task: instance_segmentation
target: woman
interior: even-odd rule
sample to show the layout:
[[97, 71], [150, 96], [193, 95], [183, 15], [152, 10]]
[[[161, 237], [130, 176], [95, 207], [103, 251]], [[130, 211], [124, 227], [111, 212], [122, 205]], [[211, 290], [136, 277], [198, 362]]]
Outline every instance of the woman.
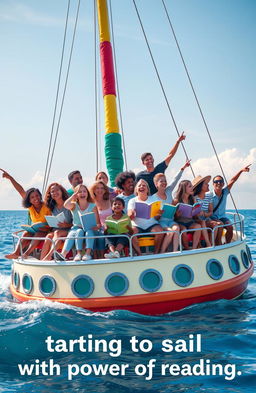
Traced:
[[[41, 253], [40, 260], [50, 260], [52, 256], [54, 249], [54, 245], [55, 243], [55, 249], [57, 250], [62, 242], [62, 240], [57, 240], [58, 238], [67, 236], [68, 232], [72, 225], [72, 215], [70, 211], [64, 207], [64, 203], [68, 198], [68, 194], [64, 187], [57, 183], [53, 183], [48, 186], [45, 196], [44, 202], [48, 208], [52, 211], [52, 215], [56, 216], [61, 213], [63, 213], [65, 217], [65, 221], [58, 224], [58, 227], [52, 228], [51, 232], [47, 234]], [[46, 239], [51, 239], [54, 243], [51, 242]]]
[[[86, 186], [82, 184], [75, 187], [73, 195], [65, 201], [64, 206], [65, 208], [70, 210], [72, 214], [73, 218], [73, 226], [69, 232], [66, 240], [63, 247], [62, 254], [56, 254], [61, 258], [59, 259], [64, 259], [75, 243], [77, 253], [75, 257], [74, 256], [74, 261], [78, 261], [82, 260], [86, 261], [91, 259], [91, 252], [93, 248], [94, 243], [94, 239], [90, 238], [86, 239], [86, 251], [84, 256], [82, 258], [83, 240], [83, 236], [94, 236], [96, 231], [100, 228], [100, 223], [98, 211]], [[86, 231], [83, 230], [79, 214], [89, 213], [90, 212], [94, 212], [96, 217], [96, 226]]]
[[[136, 202], [140, 202], [149, 204], [154, 201], [151, 196], [149, 196], [150, 192], [148, 184], [144, 179], [140, 179], [136, 185], [134, 190], [136, 197], [131, 199], [128, 203], [128, 215], [132, 222], [132, 227], [135, 234], [139, 233], [156, 232], [162, 232], [163, 230], [159, 224], [155, 217], [149, 218], [150, 219], [136, 217]], [[156, 234], [155, 237], [155, 253], [158, 253], [160, 251], [161, 245], [164, 235], [165, 234]], [[133, 246], [138, 255], [142, 255], [140, 249], [137, 235], [133, 239]]]
[[96, 183], [97, 181], [101, 181], [107, 185], [109, 193], [110, 200], [114, 199], [117, 195], [117, 193], [114, 188], [108, 186], [108, 182], [109, 180], [108, 176], [105, 172], [101, 171], [97, 173], [95, 179]]
[[[222, 224], [222, 222], [214, 220], [210, 218], [213, 214], [213, 200], [212, 195], [209, 191], [209, 184], [211, 176], [200, 177], [200, 175], [193, 179], [192, 182], [194, 193], [195, 201], [201, 203], [202, 207], [202, 211], [199, 216], [201, 226], [205, 228], [210, 228], [212, 229], [217, 226]], [[221, 227], [214, 231], [214, 236], [215, 244], [219, 244], [222, 234], [223, 228]], [[211, 246], [211, 242], [208, 234], [207, 229], [203, 229], [203, 236], [206, 242], [206, 246]]]
[[[200, 240], [201, 234], [201, 229], [200, 231], [201, 225], [195, 221], [195, 219], [183, 216], [177, 209], [175, 217], [175, 221], [179, 224], [180, 230], [197, 229], [199, 230], [193, 231], [193, 242], [192, 247], [193, 249], [197, 248]], [[188, 180], [182, 180], [179, 184], [173, 204], [176, 205], [179, 203], [183, 203], [193, 205], [195, 201], [193, 194], [193, 188], [192, 183]], [[182, 239], [185, 250], [189, 250], [189, 246], [187, 236], [183, 234]]]

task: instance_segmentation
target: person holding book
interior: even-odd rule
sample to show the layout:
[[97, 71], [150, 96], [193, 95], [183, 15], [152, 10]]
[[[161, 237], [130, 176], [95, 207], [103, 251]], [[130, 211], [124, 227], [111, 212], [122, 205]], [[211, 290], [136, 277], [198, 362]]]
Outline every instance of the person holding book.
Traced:
[[108, 187], [110, 200], [114, 199], [117, 195], [117, 193], [115, 189], [111, 187], [108, 186], [108, 182], [109, 180], [108, 176], [105, 172], [101, 171], [96, 174], [95, 181], [103, 181]]
[[[162, 232], [163, 230], [159, 224], [156, 218], [159, 218], [159, 207], [155, 215], [150, 214], [150, 218], [145, 218], [139, 217], [138, 210], [136, 203], [139, 202], [140, 207], [144, 204], [146, 209], [151, 203], [158, 203], [152, 200], [148, 184], [144, 179], [140, 179], [135, 187], [135, 193], [136, 197], [131, 199], [128, 203], [128, 215], [132, 221], [133, 232], [135, 233]], [[164, 235], [160, 233], [155, 235], [155, 253], [158, 253], [160, 250]], [[133, 245], [138, 255], [141, 255], [137, 235], [133, 239]]]
[[[107, 217], [105, 221], [106, 233], [110, 235], [128, 234], [132, 236], [133, 232], [130, 218], [124, 213], [125, 202], [122, 198], [116, 197], [112, 202], [112, 210], [113, 214]], [[120, 258], [120, 254], [123, 249], [129, 245], [129, 241], [127, 237], [121, 236], [119, 237], [108, 237], [107, 240], [109, 251], [108, 253], [104, 254], [105, 258]]]
[[121, 190], [121, 192], [118, 196], [122, 198], [125, 202], [125, 206], [124, 210], [127, 214], [127, 208], [129, 200], [135, 197], [134, 191], [135, 183], [135, 176], [134, 172], [130, 171], [126, 171], [121, 173], [116, 177], [115, 182], [116, 186]]
[[[91, 254], [93, 247], [94, 243], [94, 239], [90, 238], [86, 239], [86, 249], [85, 254], [82, 258], [83, 242], [83, 236], [94, 236], [95, 232], [93, 231], [98, 231], [100, 227], [100, 223], [98, 211], [86, 186], [82, 184], [75, 187], [74, 194], [70, 197], [64, 202], [64, 207], [70, 210], [72, 214], [73, 218], [73, 225], [66, 238], [61, 254], [56, 252], [56, 256], [61, 259], [65, 259], [67, 254], [72, 248], [75, 243], [76, 249], [76, 254], [73, 261], [78, 261], [82, 260], [86, 261], [92, 259]], [[79, 214], [89, 213], [90, 212], [94, 212], [96, 219], [96, 226], [86, 231], [83, 230], [81, 220]]]
[[67, 192], [69, 196], [73, 195], [75, 187], [81, 184], [83, 184], [83, 179], [81, 174], [79, 170], [75, 170], [71, 172], [70, 172], [68, 176], [68, 179], [72, 187], [71, 188], [67, 190]]
[[147, 168], [136, 175], [136, 180], [137, 182], [141, 179], [145, 180], [148, 183], [151, 195], [156, 194], [157, 190], [154, 184], [153, 177], [158, 173], [164, 173], [170, 163], [170, 162], [175, 155], [177, 151], [180, 144], [186, 137], [183, 132], [179, 137], [177, 141], [168, 154], [164, 161], [155, 166], [154, 165], [154, 159], [151, 153], [147, 152], [142, 154], [141, 157], [142, 164]]
[[[179, 224], [180, 230], [196, 229], [196, 231], [193, 231], [193, 239], [192, 248], [194, 249], [198, 247], [201, 235], [201, 225], [194, 220], [196, 219], [190, 217], [185, 213], [186, 209], [184, 209], [184, 213], [177, 208], [175, 216], [175, 221]], [[179, 184], [173, 203], [174, 206], [180, 203], [189, 205], [194, 206], [195, 200], [193, 194], [193, 187], [192, 183], [188, 180], [182, 180]], [[185, 250], [189, 250], [189, 244], [187, 234], [185, 232], [182, 236], [183, 245]]]
[[231, 189], [240, 176], [244, 172], [249, 172], [251, 164], [250, 164], [243, 168], [230, 179], [226, 187], [224, 187], [224, 180], [222, 176], [218, 175], [213, 178], [213, 192], [210, 193], [213, 199], [213, 213], [211, 219], [219, 221], [223, 224], [225, 224], [226, 233], [225, 235], [226, 243], [230, 243], [232, 239], [233, 235], [233, 227], [230, 222], [230, 221], [226, 216], [226, 208], [227, 198], [229, 194]]
[[[40, 257], [41, 260], [50, 260], [55, 249], [57, 250], [63, 241], [56, 239], [67, 236], [68, 232], [72, 226], [72, 220], [73, 222], [71, 211], [64, 207], [64, 203], [68, 198], [68, 194], [64, 187], [57, 183], [51, 183], [48, 187], [46, 191], [44, 201], [46, 205], [51, 211], [53, 216], [57, 218], [61, 216], [61, 221], [57, 222], [56, 226], [51, 227], [51, 231], [47, 234], [46, 239], [43, 246]], [[47, 241], [47, 239], [51, 239], [51, 241]], [[46, 216], [46, 219], [50, 216]]]

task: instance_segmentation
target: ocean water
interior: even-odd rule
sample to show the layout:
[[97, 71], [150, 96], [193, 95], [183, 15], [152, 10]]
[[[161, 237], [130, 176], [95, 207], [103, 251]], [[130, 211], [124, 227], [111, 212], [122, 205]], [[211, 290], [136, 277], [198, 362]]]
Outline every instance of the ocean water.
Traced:
[[[71, 392], [106, 392], [117, 393], [140, 392], [173, 392], [181, 393], [214, 392], [251, 393], [256, 392], [256, 279], [255, 272], [244, 295], [239, 300], [229, 301], [224, 300], [196, 305], [180, 311], [157, 317], [143, 316], [125, 311], [119, 311], [104, 313], [93, 313], [85, 310], [47, 301], [18, 304], [12, 298], [9, 290], [11, 262], [5, 259], [4, 255], [12, 250], [12, 240], [11, 233], [19, 228], [21, 223], [26, 222], [26, 211], [0, 211], [0, 388], [0, 392], [40, 393]], [[208, 375], [207, 368], [204, 375], [170, 375], [168, 367], [165, 376], [161, 370], [161, 364], [177, 364], [181, 367], [185, 364], [200, 364], [200, 361], [207, 365], [220, 364], [224, 375]], [[202, 344], [201, 351], [185, 352], [184, 347], [182, 352], [173, 351], [167, 352], [162, 351], [162, 341], [168, 339], [173, 341], [181, 339], [188, 343], [189, 334], [201, 336]], [[256, 210], [245, 210], [240, 212], [246, 217], [245, 228], [253, 258], [256, 259], [256, 244], [255, 240], [256, 222]], [[113, 375], [109, 372], [105, 375], [96, 375], [92, 366], [101, 364], [129, 364], [122, 375]], [[80, 348], [75, 347], [73, 351], [63, 352], [66, 343], [82, 336], [92, 344], [91, 348], [87, 342]], [[21, 375], [18, 364], [37, 365], [32, 375]], [[48, 351], [45, 340], [50, 335], [53, 341], [59, 340], [59, 346], [52, 345], [53, 352]], [[142, 349], [136, 344], [132, 351], [130, 339], [135, 336]], [[94, 343], [100, 339], [105, 341], [96, 353]], [[57, 365], [52, 371], [50, 376], [50, 361]], [[150, 375], [150, 359], [154, 366]], [[58, 367], [61, 375], [55, 375]]]

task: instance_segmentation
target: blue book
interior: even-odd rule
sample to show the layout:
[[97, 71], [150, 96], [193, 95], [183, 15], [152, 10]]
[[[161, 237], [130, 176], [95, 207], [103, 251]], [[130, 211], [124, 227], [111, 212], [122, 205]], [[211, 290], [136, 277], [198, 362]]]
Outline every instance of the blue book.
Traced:
[[84, 231], [89, 231], [87, 230], [91, 229], [97, 225], [95, 213], [93, 212], [86, 213], [80, 214], [82, 213], [78, 212], [80, 219], [82, 227]]
[[21, 225], [21, 228], [26, 231], [32, 234], [34, 234], [42, 229], [46, 229], [45, 227], [47, 226], [48, 228], [47, 222], [39, 222], [29, 225], [25, 224]]

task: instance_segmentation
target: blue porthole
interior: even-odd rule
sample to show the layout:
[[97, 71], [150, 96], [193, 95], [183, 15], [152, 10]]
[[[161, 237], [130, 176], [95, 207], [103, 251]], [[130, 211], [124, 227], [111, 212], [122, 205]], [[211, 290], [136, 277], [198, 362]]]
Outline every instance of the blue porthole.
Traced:
[[207, 272], [210, 277], [215, 280], [219, 280], [223, 275], [223, 267], [221, 263], [217, 260], [215, 259], [212, 259], [208, 260], [206, 267]]
[[33, 282], [32, 278], [29, 274], [25, 273], [23, 276], [22, 280], [22, 284], [24, 292], [27, 294], [31, 293], [33, 288]]
[[157, 270], [153, 269], [148, 269], [144, 271], [140, 274], [139, 281], [140, 285], [145, 291], [150, 292], [154, 292], [158, 290], [162, 285], [163, 280], [161, 275]]
[[249, 261], [252, 262], [252, 257], [250, 249], [248, 245], [246, 245], [246, 250]]
[[194, 279], [194, 275], [193, 271], [189, 266], [184, 264], [179, 264], [181, 265], [178, 265], [173, 269], [172, 276], [174, 282], [178, 285], [182, 287], [184, 287], [188, 286], [192, 283]]
[[241, 256], [242, 262], [245, 268], [248, 269], [248, 268], [250, 264], [249, 259], [247, 253], [243, 250], [241, 250]]
[[18, 272], [14, 271], [12, 273], [12, 283], [15, 289], [19, 289], [18, 288], [20, 284], [20, 277]]
[[228, 261], [231, 272], [236, 275], [240, 273], [240, 264], [238, 258], [234, 255], [230, 255]]
[[48, 275], [45, 275], [41, 277], [39, 283], [39, 289], [41, 293], [45, 296], [49, 296], [53, 295], [56, 290], [56, 282], [54, 278]]
[[75, 296], [81, 298], [85, 298], [90, 296], [94, 290], [94, 283], [90, 276], [84, 275], [80, 275], [76, 277], [75, 277], [71, 285], [72, 291]]
[[129, 286], [129, 282], [127, 278], [124, 274], [117, 272], [113, 273], [112, 273], [106, 278], [105, 283], [105, 288], [107, 292], [113, 296], [119, 296], [125, 293], [127, 290]]

